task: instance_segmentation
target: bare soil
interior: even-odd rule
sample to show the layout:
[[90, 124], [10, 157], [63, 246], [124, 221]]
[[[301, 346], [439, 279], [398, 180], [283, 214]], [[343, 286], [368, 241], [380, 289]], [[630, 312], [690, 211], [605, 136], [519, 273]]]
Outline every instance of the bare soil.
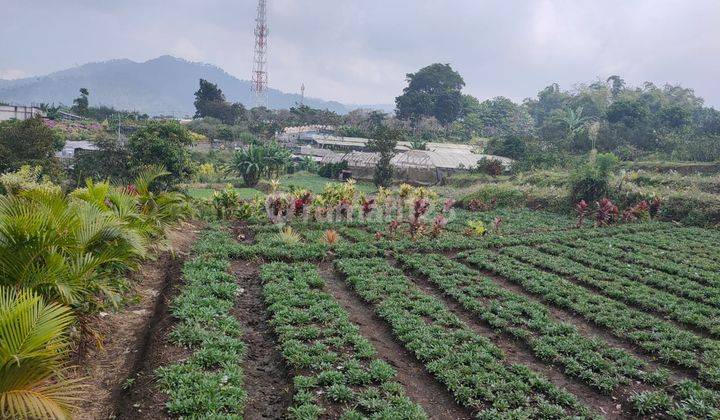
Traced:
[[73, 357], [73, 363], [78, 367], [75, 375], [85, 377], [86, 397], [74, 413], [74, 417], [80, 419], [133, 418], [155, 419], [167, 417], [164, 411], [165, 397], [156, 390], [153, 372], [155, 368], [187, 357], [185, 350], [168, 344], [166, 337], [174, 322], [168, 311], [168, 304], [176, 294], [181, 281], [180, 269], [197, 234], [197, 225], [187, 224], [180, 229], [169, 233], [169, 240], [175, 253], [165, 252], [155, 260], [145, 263], [135, 276], [137, 283], [135, 288], [136, 302], [113, 313], [103, 314], [91, 321], [89, 328], [100, 333], [102, 338], [102, 347], [92, 346], [82, 346]]
[[244, 416], [249, 419], [275, 419], [284, 417], [292, 402], [293, 392], [291, 375], [277, 347], [277, 339], [268, 323], [269, 317], [262, 295], [262, 286], [259, 274], [259, 264], [255, 261], [234, 261], [230, 269], [236, 276], [242, 290], [231, 313], [238, 319], [244, 330], [243, 340], [247, 346], [243, 367], [245, 378], [244, 387], [248, 394]]
[[471, 410], [458, 404], [444, 386], [425, 370], [423, 365], [395, 339], [389, 326], [375, 314], [373, 310], [356, 295], [347, 284], [340, 279], [335, 272], [331, 263], [325, 262], [319, 264], [320, 273], [326, 281], [326, 291], [332, 295], [348, 313], [351, 321], [359, 327], [361, 334], [371, 342], [377, 351], [377, 356], [393, 366], [397, 373], [396, 380], [405, 387], [406, 395], [422, 407], [431, 419], [468, 419], [474, 417]]

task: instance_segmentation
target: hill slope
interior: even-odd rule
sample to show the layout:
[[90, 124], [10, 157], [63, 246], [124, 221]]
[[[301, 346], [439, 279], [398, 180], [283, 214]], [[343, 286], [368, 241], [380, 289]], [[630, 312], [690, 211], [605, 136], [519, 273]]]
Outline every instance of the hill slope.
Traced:
[[[0, 101], [23, 104], [38, 103], [60, 103], [69, 105], [78, 94], [79, 87], [89, 88], [91, 104], [112, 106], [119, 109], [135, 110], [153, 115], [170, 115], [181, 116], [194, 114], [193, 93], [198, 89], [198, 79], [202, 78], [218, 84], [229, 101], [242, 103], [247, 106], [253, 103], [249, 81], [239, 79], [212, 65], [188, 61], [167, 55], [140, 63], [125, 59], [88, 64], [43, 76], [14, 80], [0, 80]], [[271, 88], [268, 101], [273, 109], [290, 108], [300, 101], [300, 95], [285, 93]], [[336, 102], [306, 97], [305, 102], [308, 106], [345, 113], [354, 108]], [[378, 106], [386, 110], [389, 106]]]

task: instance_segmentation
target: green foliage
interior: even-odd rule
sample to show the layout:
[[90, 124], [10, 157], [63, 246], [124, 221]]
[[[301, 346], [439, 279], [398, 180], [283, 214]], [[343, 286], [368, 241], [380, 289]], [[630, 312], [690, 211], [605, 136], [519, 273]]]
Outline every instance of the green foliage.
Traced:
[[592, 153], [587, 163], [577, 169], [571, 174], [570, 183], [571, 190], [570, 194], [572, 202], [574, 203], [584, 200], [589, 203], [602, 199], [611, 195], [610, 176], [618, 161], [617, 157], [611, 153], [596, 154]]
[[44, 124], [43, 120], [39, 118], [32, 118], [23, 121], [13, 120], [0, 122], [0, 173], [17, 170], [24, 165], [41, 166], [46, 174], [57, 176], [60, 172], [59, 164], [54, 155], [56, 151], [60, 150], [65, 142], [58, 140], [57, 133]]
[[373, 137], [368, 143], [368, 148], [373, 151], [379, 154], [379, 159], [376, 165], [373, 180], [375, 186], [380, 186], [385, 187], [389, 186], [392, 181], [393, 173], [393, 168], [390, 161], [394, 157], [395, 151], [394, 151], [401, 134], [398, 130], [390, 128], [386, 126], [378, 126], [374, 132]]
[[88, 101], [89, 91], [85, 88], [81, 88], [79, 91], [81, 95], [73, 100], [73, 106], [71, 109], [72, 111], [81, 116], [87, 116], [89, 107], [89, 99]]
[[465, 195], [458, 200], [459, 204], [465, 208], [469, 207], [471, 201], [478, 200], [484, 203], [492, 203], [499, 207], [519, 207], [524, 205], [525, 196], [522, 190], [512, 185], [503, 183], [504, 184], [486, 184], [482, 185], [472, 192]]
[[80, 399], [82, 388], [78, 379], [69, 379], [65, 377], [70, 372], [64, 361], [70, 348], [66, 330], [75, 321], [70, 308], [54, 303], [46, 303], [43, 298], [30, 291], [18, 291], [12, 287], [0, 286], [0, 349], [0, 410], [6, 418], [69, 418], [71, 410]]
[[491, 154], [518, 160], [525, 158], [527, 149], [526, 142], [527, 140], [518, 136], [507, 136], [505, 137], [493, 137], [486, 147], [485, 152]]
[[408, 85], [403, 91], [403, 95], [396, 97], [396, 113], [399, 119], [417, 119], [421, 117], [434, 117], [442, 124], [449, 124], [456, 120], [462, 113], [463, 100], [460, 92], [465, 83], [461, 76], [448, 64], [442, 64], [436, 63], [421, 69], [417, 72], [405, 75]]
[[117, 140], [111, 135], [104, 135], [95, 139], [94, 143], [100, 150], [77, 150], [74, 155], [72, 172], [75, 179], [79, 181], [88, 178], [96, 180], [112, 180], [115, 182], [125, 182], [131, 178], [130, 153], [128, 149], [117, 143]]
[[[337, 268], [347, 276], [347, 281], [366, 303], [371, 305], [376, 314], [389, 324], [396, 338], [424, 364], [427, 370], [443, 383], [461, 404], [478, 409], [477, 415], [493, 418], [515, 415], [526, 417], [542, 417], [541, 413], [551, 406], [561, 414], [587, 416], [591, 413], [570, 394], [554, 386], [544, 378], [533, 373], [524, 366], [510, 364], [504, 360], [503, 352], [488, 340], [472, 331], [462, 322], [439, 300], [418, 290], [399, 270], [390, 266], [384, 258], [363, 258], [359, 259], [342, 259], [336, 262]], [[504, 391], [500, 393], [487, 391], [491, 389]]]
[[165, 178], [165, 182], [172, 184], [189, 177], [191, 169], [191, 163], [187, 147], [191, 145], [192, 141], [187, 129], [175, 121], [149, 121], [129, 137], [128, 148], [130, 152], [130, 163], [132, 168], [141, 168], [147, 165], [161, 165], [169, 172], [169, 176]]
[[168, 410], [173, 415], [192, 418], [225, 417], [241, 417], [244, 411], [246, 393], [243, 387], [243, 373], [240, 365], [246, 351], [240, 324], [230, 313], [239, 290], [235, 277], [227, 272], [229, 267], [228, 250], [235, 243], [230, 236], [215, 226], [202, 233], [194, 248], [195, 257], [183, 265], [184, 288], [173, 302], [172, 313], [180, 321], [171, 333], [171, 337], [177, 344], [190, 348], [193, 352], [186, 360], [169, 366], [159, 368], [156, 372], [161, 390], [169, 395]]
[[32, 167], [24, 164], [21, 168], [14, 172], [10, 172], [0, 175], [0, 193], [8, 195], [19, 195], [22, 191], [39, 190], [43, 190], [60, 192], [60, 187], [52, 183], [48, 176], [42, 176], [42, 167], [38, 166]]
[[251, 187], [256, 186], [262, 176], [269, 178], [273, 176], [277, 176], [283, 171], [287, 164], [290, 154], [288, 150], [275, 143], [268, 144], [252, 144], [245, 149], [239, 150], [235, 152], [229, 165], [229, 169], [242, 176], [246, 186]]
[[[298, 372], [294, 379], [295, 390], [294, 403], [289, 410], [292, 418], [317, 418], [336, 403], [342, 413], [341, 418], [374, 418], [380, 416], [402, 419], [422, 419], [427, 417], [422, 409], [405, 396], [403, 387], [394, 381], [395, 371], [386, 363], [375, 357], [375, 350], [368, 340], [360, 334], [358, 327], [349, 320], [348, 314], [331, 295], [322, 290], [324, 282], [313, 265], [307, 264], [270, 263], [262, 266], [263, 294], [272, 318], [270, 322], [279, 338], [281, 352], [286, 361]], [[336, 370], [334, 366], [342, 366], [342, 370]], [[327, 395], [329, 399], [322, 398], [318, 395]]]
[[318, 169], [318, 174], [323, 177], [333, 179], [338, 179], [339, 175], [342, 171], [347, 169], [348, 165], [347, 161], [342, 161], [335, 163], [329, 163], [325, 164]]
[[195, 118], [211, 117], [216, 118], [226, 124], [233, 124], [245, 118], [246, 111], [243, 105], [239, 103], [231, 104], [226, 101], [224, 95], [217, 85], [200, 78], [199, 83], [199, 89], [195, 93], [195, 98], [194, 105], [196, 109]]

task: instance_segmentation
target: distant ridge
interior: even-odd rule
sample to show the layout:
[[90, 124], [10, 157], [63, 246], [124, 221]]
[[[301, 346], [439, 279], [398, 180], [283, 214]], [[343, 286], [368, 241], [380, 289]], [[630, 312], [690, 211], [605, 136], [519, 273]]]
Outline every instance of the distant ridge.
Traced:
[[[87, 64], [42, 76], [11, 80], [0, 80], [0, 102], [27, 104], [34, 103], [52, 103], [70, 105], [81, 87], [89, 88], [91, 105], [106, 105], [125, 110], [134, 110], [153, 115], [173, 115], [179, 117], [194, 114], [193, 93], [198, 89], [198, 79], [202, 78], [218, 84], [229, 101], [243, 103], [247, 108], [253, 105], [249, 81], [236, 78], [218, 67], [210, 64], [189, 61], [166, 55], [143, 62], [136, 62], [125, 58]], [[390, 111], [391, 105], [348, 106], [335, 101], [326, 101], [314, 98], [305, 98], [305, 104], [315, 108], [328, 109], [342, 114], [359, 107]], [[299, 103], [300, 95], [269, 89], [270, 106], [275, 109], [286, 109]]]

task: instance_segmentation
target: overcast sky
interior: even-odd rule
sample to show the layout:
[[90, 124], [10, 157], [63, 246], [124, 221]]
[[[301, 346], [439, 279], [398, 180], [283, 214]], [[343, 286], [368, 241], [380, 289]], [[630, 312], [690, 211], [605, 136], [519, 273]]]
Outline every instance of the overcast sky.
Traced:
[[[634, 86], [648, 80], [658, 84], [677, 83], [694, 89], [710, 105], [720, 108], [720, 0], [278, 0], [269, 0], [269, 78], [271, 87], [295, 93], [304, 82], [309, 96], [351, 103], [392, 103], [404, 86], [404, 75], [434, 62], [448, 62], [465, 77], [467, 92], [481, 99], [501, 95], [520, 101], [555, 81], [565, 88], [618, 73]], [[257, 1], [251, 0], [0, 0], [0, 78], [16, 78], [43, 74], [88, 62], [119, 58], [142, 61], [166, 54], [218, 65], [234, 76], [248, 80], [252, 66], [253, 32]]]

